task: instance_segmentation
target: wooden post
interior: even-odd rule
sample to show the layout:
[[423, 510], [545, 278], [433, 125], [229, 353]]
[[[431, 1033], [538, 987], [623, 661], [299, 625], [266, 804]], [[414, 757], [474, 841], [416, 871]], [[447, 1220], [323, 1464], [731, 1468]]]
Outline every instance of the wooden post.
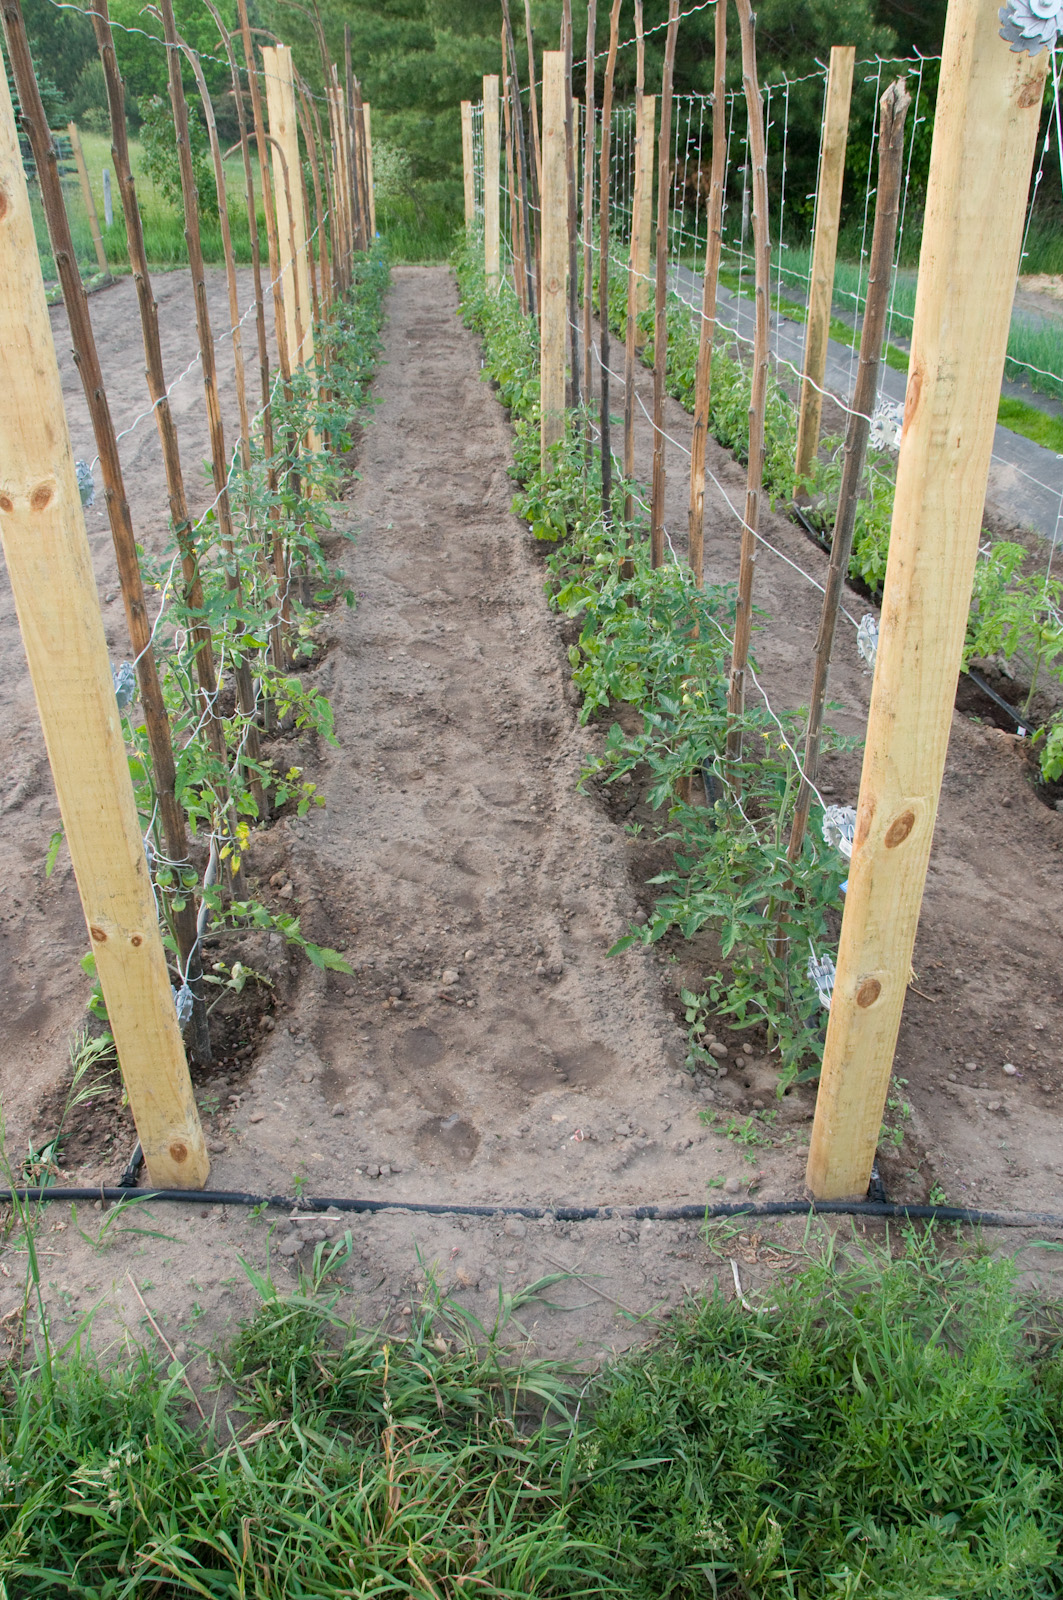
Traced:
[[[196, 1189], [206, 1184], [209, 1162], [183, 1047], [131, 784], [67, 425], [28, 194], [6, 76], [0, 72], [0, 306], [3, 320], [4, 380], [0, 390], [0, 536], [70, 853], [127, 1092], [152, 1184]], [[17, 0], [4, 0], [5, 23], [18, 14]]]
[[467, 100], [461, 102], [461, 118], [465, 219], [467, 229], [472, 225], [475, 214], [475, 183], [472, 103]]
[[[506, 86], [510, 103], [509, 116], [506, 127], [513, 130], [515, 165], [521, 223], [522, 252], [527, 283], [525, 308], [533, 317], [538, 315], [539, 237], [539, 221], [537, 209], [533, 228], [530, 175], [525, 139], [519, 80], [516, 64], [516, 52], [507, 0], [502, 0], [503, 20], [503, 45], [508, 41], [508, 76]], [[503, 51], [504, 71], [507, 52], [504, 46]]]
[[354, 232], [350, 170], [350, 154], [344, 97], [339, 85], [337, 67], [333, 65], [333, 85], [329, 91], [334, 125], [336, 180], [339, 197], [339, 213], [341, 221], [342, 263], [341, 283], [345, 289], [351, 282], [351, 260], [354, 248]]
[[68, 125], [68, 132], [77, 169], [99, 268], [102, 273], [109, 276], [109, 269], [97, 212], [81, 143], [79, 131], [76, 123], [72, 121]]
[[262, 50], [270, 133], [283, 152], [289, 181], [286, 189], [275, 152], [274, 159], [274, 186], [277, 193], [278, 228], [283, 253], [290, 226], [295, 260], [283, 263], [281, 277], [291, 367], [314, 364], [314, 346], [307, 252], [308, 227], [302, 199], [300, 148], [291, 50], [286, 45]]
[[1034, 58], [1008, 49], [993, 0], [950, 0], [946, 23], [922, 240], [908, 382], [882, 616], [852, 859], [823, 1066], [806, 1179], [817, 1199], [865, 1195], [876, 1148], [907, 985], [934, 828], [967, 619], [1036, 138], [1050, 50]]
[[[602, 514], [607, 526], [612, 522], [612, 469], [610, 391], [610, 330], [609, 315], [611, 114], [621, 6], [623, 0], [613, 0], [610, 18], [610, 38], [602, 105], [602, 124], [599, 178], [599, 315], [601, 362], [599, 423], [601, 458], [601, 492]], [[679, 0], [670, 0], [676, 6]]]
[[[638, 263], [641, 252], [641, 229], [643, 218], [643, 195], [646, 184], [645, 143], [645, 101], [644, 88], [645, 54], [642, 0], [635, 0], [636, 48], [635, 133], [634, 168], [629, 247], [625, 352], [624, 418], [624, 472], [629, 484], [634, 477], [635, 360], [636, 356], [636, 314], [638, 291]], [[625, 497], [624, 521], [630, 525], [634, 512], [633, 497], [630, 488]]]
[[499, 79], [497, 75], [485, 75], [483, 79], [484, 217], [485, 272], [489, 292], [497, 294], [500, 286], [500, 272], [499, 95]]
[[571, 387], [570, 404], [577, 409], [581, 402], [580, 357], [580, 332], [578, 322], [578, 229], [575, 120], [572, 80], [573, 58], [573, 26], [570, 0], [563, 0], [563, 23], [565, 66], [565, 122], [568, 244], [568, 301], [567, 312], [570, 346]]
[[568, 209], [565, 119], [565, 60], [563, 52], [549, 51], [543, 55], [542, 202], [542, 256], [540, 324], [541, 426], [541, 465], [544, 473], [551, 467], [550, 447], [565, 436], [565, 368], [568, 243]]
[[855, 52], [852, 46], [834, 46], [831, 51], [817, 191], [817, 201], [796, 456], [795, 475], [798, 481], [806, 475], [818, 446], [840, 213]]
[[768, 298], [770, 267], [765, 135], [763, 105], [758, 79], [753, 16], [749, 0], [736, 0], [741, 35], [744, 88], [748, 121], [748, 148], [752, 171], [755, 290], [755, 328], [750, 406], [747, 478], [734, 637], [728, 699], [729, 722], [726, 749], [733, 787], [740, 788], [740, 778], [735, 768], [742, 756], [742, 719], [745, 702], [745, 684], [752, 625], [753, 587], [757, 553], [757, 536], [765, 454], [765, 417], [770, 346]]
[[540, 132], [536, 79], [534, 37], [532, 25], [530, 0], [524, 0], [528, 62], [530, 119], [535, 168], [536, 187], [541, 201], [543, 182], [543, 159]]
[[355, 111], [355, 92], [351, 48], [350, 26], [348, 22], [344, 27], [344, 64], [345, 82], [344, 101], [347, 124], [349, 157], [349, 173], [352, 185], [352, 213], [354, 221], [356, 250], [363, 251], [367, 248], [368, 222], [361, 171], [359, 127]]
[[376, 235], [375, 212], [375, 194], [371, 126], [371, 108], [369, 102], [363, 102], [362, 110], [363, 114], [365, 158], [366, 168], [367, 198], [369, 211], [370, 233], [370, 246]]
[[651, 565], [657, 569], [664, 559], [664, 512], [666, 443], [663, 424], [663, 415], [667, 354], [667, 279], [669, 207], [672, 187], [671, 144], [672, 89], [678, 21], [678, 0], [669, 0], [669, 10], [665, 57], [663, 70], [656, 229], [653, 440], [654, 445], [651, 508]]
[[640, 353], [648, 340], [638, 325], [638, 317], [649, 308], [651, 276], [653, 269], [654, 219], [654, 195], [656, 95], [643, 95], [641, 113], [643, 177], [639, 231], [639, 254], [636, 262], [635, 349]]
[[502, 71], [502, 119], [506, 188], [509, 199], [509, 236], [513, 281], [522, 313], [527, 316], [530, 306], [529, 293], [531, 280], [526, 270], [526, 245], [518, 199], [513, 149], [514, 144], [513, 131], [512, 102], [516, 97], [512, 93], [512, 85], [508, 67], [509, 52], [506, 28], [503, 21], [500, 32]]
[[726, 150], [726, 4], [720, 0], [716, 7], [712, 158], [707, 224], [707, 239], [695, 388], [695, 402], [691, 452], [690, 495], [688, 529], [688, 558], [695, 583], [700, 587], [704, 580], [704, 511], [705, 465], [711, 391], [711, 370], [715, 330], [719, 272], [722, 247], [722, 224]]
[[871, 416], [874, 412], [888, 309], [901, 186], [905, 120], [910, 101], [903, 76], [890, 85], [881, 99], [875, 215], [858, 371], [847, 428], [843, 469], [818, 635], [801, 782], [792, 822], [788, 859], [794, 863], [800, 856], [819, 764], [821, 732], [834, 635], [843, 586], [849, 568], [859, 490], [864, 471]]
[[[583, 255], [583, 374], [585, 403], [590, 406], [593, 393], [592, 368], [594, 167], [595, 135], [595, 78], [596, 0], [588, 0], [586, 44], [585, 103], [582, 222], [584, 244]], [[588, 461], [591, 447], [588, 419], [587, 450]]]

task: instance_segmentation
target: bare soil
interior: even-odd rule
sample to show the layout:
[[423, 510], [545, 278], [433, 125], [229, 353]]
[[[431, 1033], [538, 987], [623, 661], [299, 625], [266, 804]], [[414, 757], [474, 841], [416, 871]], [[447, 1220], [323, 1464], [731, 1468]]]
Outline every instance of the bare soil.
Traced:
[[[334, 703], [339, 748], [302, 744], [299, 760], [328, 803], [302, 820], [286, 816], [254, 835], [248, 869], [266, 902], [297, 909], [309, 938], [346, 951], [354, 975], [324, 974], [289, 956], [276, 935], [218, 940], [211, 959], [245, 961], [268, 981], [227, 1002], [222, 1061], [196, 1080], [218, 1189], [446, 1203], [634, 1204], [801, 1196], [814, 1090], [798, 1086], [779, 1101], [763, 1039], [721, 1031], [725, 1072], [699, 1086], [686, 1070], [678, 990], [704, 988], [711, 939], [607, 959], [607, 950], [647, 907], [662, 848], [622, 826], [649, 816], [637, 789], [619, 801], [576, 792], [582, 761], [609, 726], [579, 727], [561, 625], [544, 598], [542, 552], [510, 510], [510, 429], [480, 370], [479, 342], [459, 324], [453, 280], [443, 267], [395, 270], [374, 419], [361, 440], [358, 481], [335, 516], [335, 548], [359, 600], [322, 618], [312, 676]], [[957, 713], [897, 1065], [898, 1087], [880, 1162], [890, 1198], [924, 1199], [939, 1184], [953, 1203], [1063, 1211], [1060, 855], [1063, 818], [1035, 794], [1022, 740]], [[353, 1315], [400, 1330], [428, 1277], [485, 1317], [499, 1297], [562, 1267], [580, 1271], [527, 1313], [539, 1348], [594, 1357], [640, 1336], [639, 1318], [709, 1280], [720, 1264], [691, 1226], [624, 1220], [573, 1225], [394, 1213], [320, 1223], [335, 1238], [351, 1226], [351, 1257], [336, 1275]], [[66, 1092], [68, 1040], [82, 1018], [88, 987], [76, 964], [88, 942], [68, 861], [46, 880], [43, 857], [58, 818], [7, 585], [0, 596], [0, 788], [2, 1087], [9, 1161], [54, 1135]], [[317, 1227], [226, 1207], [149, 1205], [113, 1218], [97, 1205], [44, 1213], [46, 1295], [70, 1323], [102, 1297], [96, 1334], [104, 1343], [144, 1321], [129, 1272], [180, 1354], [254, 1305], [241, 1258], [291, 1284]], [[807, 692], [825, 559], [789, 520], [767, 512], [757, 578], [759, 683], [775, 707], [800, 703]], [[136, 1138], [116, 1088], [73, 1112], [62, 1160], [67, 1182], [115, 1184]], [[146, 408], [133, 288], [128, 279], [91, 300], [113, 410], [122, 428]], [[709, 579], [735, 578], [744, 469], [712, 444], [705, 551]], [[147, 548], [165, 541], [165, 489], [151, 419], [124, 441], [127, 488]], [[747, 1229], [726, 1248], [754, 1288], [797, 1258], [804, 1225]], [[831, 681], [837, 727], [861, 734], [871, 685], [846, 626]], [[183, 273], [158, 280], [169, 372], [194, 359], [193, 305]], [[104, 513], [94, 510], [88, 524], [114, 659], [129, 655]], [[175, 393], [188, 475], [207, 449], [201, 393], [195, 373]], [[77, 454], [94, 454], [59, 310], [54, 316]], [[686, 525], [686, 458], [671, 446], [667, 514], [679, 552]], [[24, 1258], [16, 1232], [0, 1260], [0, 1318], [19, 1304]], [[860, 755], [833, 760], [824, 787], [840, 803], [856, 803]], [[778, 1113], [751, 1144], [730, 1137], [759, 1106]], [[665, 426], [674, 440], [689, 437], [689, 417], [668, 401]], [[649, 424], [640, 427], [637, 469], [650, 478]], [[223, 329], [224, 283], [214, 275], [210, 291]], [[856, 618], [869, 606], [851, 592], [845, 602]]]

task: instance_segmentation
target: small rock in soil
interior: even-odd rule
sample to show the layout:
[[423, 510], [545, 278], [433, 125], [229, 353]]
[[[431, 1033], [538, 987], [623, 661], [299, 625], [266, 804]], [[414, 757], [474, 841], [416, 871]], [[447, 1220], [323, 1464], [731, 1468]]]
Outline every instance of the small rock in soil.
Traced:
[[725, 1060], [728, 1056], [729, 1052], [727, 1047], [719, 1041], [712, 1041], [708, 1046], [708, 1052], [718, 1060]]
[[724, 1186], [725, 1193], [730, 1194], [736, 1194], [740, 1192], [742, 1186], [740, 1181], [736, 1176], [731, 1176], [726, 1179]]
[[331, 1115], [336, 1118], [342, 1117], [346, 1115], [346, 1108], [341, 1104], [335, 1104], [331, 1110]]
[[1003, 1071], [1005, 1075], [1012, 1076], [1016, 1076], [1018, 1073], [1018, 1068], [1012, 1063], [1008, 1062], [1003, 1065]]
[[510, 1237], [520, 1239], [526, 1237], [527, 1229], [525, 1222], [521, 1219], [516, 1217], [511, 1217], [506, 1220], [504, 1227], [505, 1234]]

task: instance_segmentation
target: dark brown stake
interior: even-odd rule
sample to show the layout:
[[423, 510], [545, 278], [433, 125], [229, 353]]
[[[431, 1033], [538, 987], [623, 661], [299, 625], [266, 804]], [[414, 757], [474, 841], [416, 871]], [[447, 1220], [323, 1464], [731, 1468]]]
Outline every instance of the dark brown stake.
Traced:
[[672, 182], [671, 161], [671, 126], [674, 66], [679, 14], [678, 0], [670, 0], [662, 84], [656, 237], [654, 349], [654, 398], [653, 411], [654, 445], [651, 509], [651, 565], [656, 569], [664, 560], [664, 504], [666, 480], [666, 443], [664, 431], [664, 406], [667, 353], [667, 275], [669, 208]]
[[861, 337], [859, 364], [847, 429], [843, 470], [818, 636], [801, 783], [792, 824], [788, 855], [790, 862], [798, 860], [806, 831], [814, 784], [818, 773], [823, 716], [834, 636], [843, 587], [850, 560], [859, 490], [864, 470], [871, 418], [875, 407], [888, 307], [901, 187], [905, 118], [910, 102], [903, 75], [893, 82], [881, 97], [878, 178], [868, 286]]
[[715, 331], [719, 273], [722, 247], [722, 221], [726, 147], [726, 0], [718, 0], [715, 19], [715, 49], [711, 179], [707, 221], [707, 242], [695, 387], [695, 403], [691, 453], [691, 472], [688, 538], [688, 557], [695, 583], [700, 587], [704, 580], [704, 506], [706, 453], [711, 387], [711, 369]]
[[758, 79], [753, 16], [749, 0], [736, 0], [742, 41], [743, 78], [748, 120], [748, 144], [752, 176], [755, 282], [755, 328], [749, 420], [749, 448], [734, 640], [728, 702], [728, 729], [726, 751], [732, 788], [738, 793], [741, 779], [737, 768], [742, 756], [742, 719], [745, 702], [745, 683], [751, 635], [753, 587], [765, 451], [764, 429], [769, 355], [768, 296], [770, 265], [764, 114]]
[[[589, 408], [593, 393], [592, 369], [594, 164], [595, 136], [595, 78], [596, 0], [588, 0], [586, 46], [585, 107], [582, 222], [584, 239], [583, 260], [583, 372], [585, 400]], [[591, 446], [589, 412], [585, 447], [589, 461]]]
[[504, 20], [500, 32], [502, 64], [502, 79], [504, 86], [502, 100], [504, 151], [510, 215], [510, 243], [513, 260], [514, 283], [522, 313], [526, 316], [529, 310], [528, 295], [528, 283], [525, 271], [525, 245], [519, 214], [513, 156], [513, 136], [510, 106], [510, 80], [508, 64], [508, 44]]
[[529, 205], [529, 176], [515, 45], [509, 10], [508, 0], [502, 0], [504, 24], [508, 45], [510, 76], [509, 81], [512, 125], [514, 130], [518, 191], [522, 225], [523, 249], [526, 274], [529, 315], [537, 316], [538, 301], [537, 290], [538, 226], [533, 229]]
[[[240, 604], [240, 585], [236, 570], [235, 544], [229, 493], [229, 475], [215, 361], [215, 350], [207, 298], [198, 209], [198, 199], [190, 147], [187, 105], [182, 81], [180, 44], [175, 27], [172, 0], [161, 0], [159, 5], [168, 51], [170, 97], [174, 118], [184, 206], [185, 234], [193, 286], [197, 328], [211, 445], [211, 459], [219, 528], [226, 557], [226, 583], [238, 608]], [[254, 767], [260, 759], [255, 697], [249, 662], [245, 656], [233, 668], [239, 706], [246, 721], [244, 732], [245, 761], [249, 783], [260, 817], [267, 815], [264, 791]], [[242, 867], [231, 873], [237, 893], [243, 893]]]
[[[157, 668], [132, 523], [113, 424], [63, 198], [56, 157], [36, 79], [19, 0], [4, 0], [2, 11], [9, 58], [41, 188], [42, 201], [67, 313], [74, 361], [82, 381], [99, 457], [111, 530], [155, 778], [163, 835], [169, 860], [178, 876], [189, 867], [186, 825], [176, 794], [176, 772], [170, 727]], [[183, 974], [194, 998], [192, 1027], [194, 1055], [203, 1064], [212, 1059], [202, 987], [202, 966], [198, 948], [194, 895], [188, 893], [181, 911], [170, 905]], [[106, 13], [106, 0], [100, 0], [100, 13], [94, 20], [110, 88], [118, 82], [115, 169], [124, 205], [131, 204], [140, 223], [128, 163], [123, 100]], [[171, 503], [176, 527], [179, 510], [187, 536], [188, 522], [178, 470], [178, 505]], [[145, 289], [154, 314], [150, 285]], [[145, 292], [138, 278], [138, 295]]]

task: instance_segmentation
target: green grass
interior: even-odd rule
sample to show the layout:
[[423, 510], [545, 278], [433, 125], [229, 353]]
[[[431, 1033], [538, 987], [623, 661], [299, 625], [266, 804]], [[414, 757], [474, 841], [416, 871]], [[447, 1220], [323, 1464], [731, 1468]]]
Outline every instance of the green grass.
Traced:
[[10, 1600], [32, 1597], [314, 1597], [401, 1595], [417, 1600], [458, 1600], [458, 1596], [624, 1596], [626, 1600], [817, 1600], [824, 1596], [889, 1600], [1048, 1600], [1063, 1591], [1059, 1314], [1020, 1305], [1010, 1263], [969, 1254], [953, 1262], [913, 1238], [899, 1260], [855, 1252], [849, 1263], [828, 1254], [788, 1283], [777, 1279], [759, 1311], [711, 1294], [689, 1303], [646, 1349], [623, 1358], [590, 1381], [506, 1352], [507, 1320], [521, 1304], [503, 1299], [498, 1326], [487, 1330], [438, 1300], [420, 1307], [408, 1339], [386, 1339], [344, 1326], [321, 1287], [332, 1263], [319, 1245], [313, 1282], [285, 1297], [260, 1278], [262, 1310], [225, 1355], [197, 1362], [189, 1376], [208, 1415], [202, 1424], [190, 1410], [185, 1375], [146, 1352], [105, 1370], [77, 1350], [7, 1371], [0, 1396], [0, 1577]]
[[1047, 449], [1063, 454], [1063, 418], [1048, 414], [1018, 399], [1002, 397], [998, 407], [998, 422], [1003, 426], [1028, 438]]
[[415, 191], [411, 196], [395, 196], [377, 205], [377, 230], [388, 239], [390, 260], [394, 263], [442, 263], [449, 259], [462, 218], [458, 209], [452, 204], [423, 196]]

